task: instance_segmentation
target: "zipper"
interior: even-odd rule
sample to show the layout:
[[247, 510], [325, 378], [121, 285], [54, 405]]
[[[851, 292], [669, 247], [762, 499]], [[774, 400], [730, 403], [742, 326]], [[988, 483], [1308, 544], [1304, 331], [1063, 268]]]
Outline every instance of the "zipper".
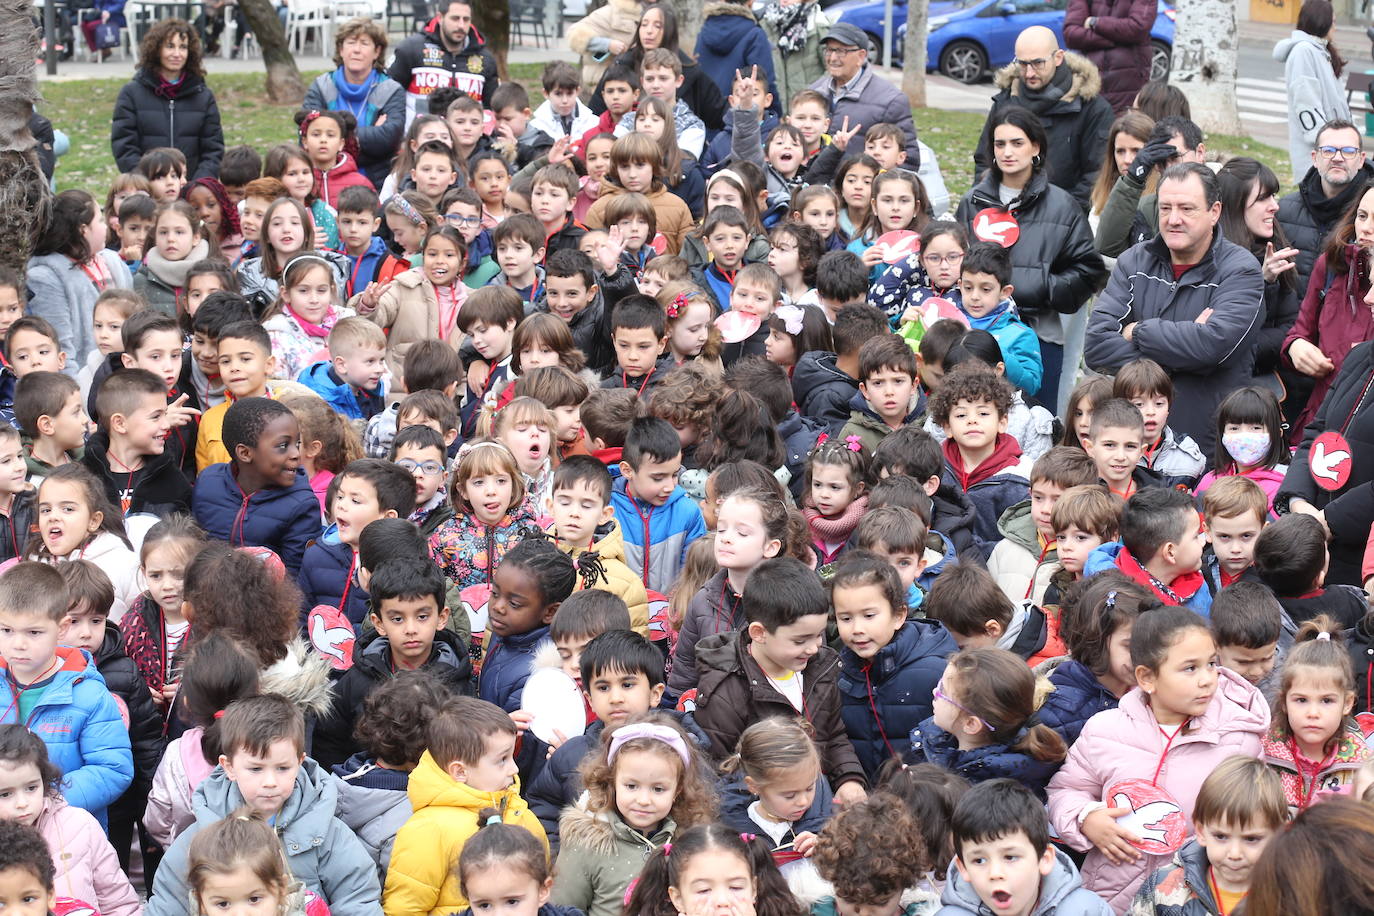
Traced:
[[169, 145], [176, 146], [175, 135], [175, 99], [169, 99]]

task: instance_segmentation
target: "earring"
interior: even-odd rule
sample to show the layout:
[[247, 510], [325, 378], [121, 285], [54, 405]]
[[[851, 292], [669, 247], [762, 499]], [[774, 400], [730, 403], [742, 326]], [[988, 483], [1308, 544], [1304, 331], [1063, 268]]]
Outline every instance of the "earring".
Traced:
[[1032, 157], [1032, 163], [1033, 167], [1038, 168], [1041, 166], [1043, 160], [1041, 156], [1038, 154]]

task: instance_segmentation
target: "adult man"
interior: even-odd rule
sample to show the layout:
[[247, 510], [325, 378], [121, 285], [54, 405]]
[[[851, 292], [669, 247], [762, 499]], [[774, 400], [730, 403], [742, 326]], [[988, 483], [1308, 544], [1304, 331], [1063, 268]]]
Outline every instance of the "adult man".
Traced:
[[1063, 27], [1066, 46], [1081, 53], [1098, 68], [1104, 88], [1103, 93], [1117, 114], [1132, 106], [1136, 93], [1150, 77], [1152, 53], [1150, 33], [1157, 14], [1157, 5], [1149, 0], [1069, 0]]
[[906, 139], [906, 158], [903, 168], [916, 172], [921, 161], [909, 100], [898, 88], [868, 67], [869, 41], [862, 29], [850, 23], [835, 23], [826, 33], [821, 44], [827, 75], [809, 86], [830, 99], [832, 131], [840, 129], [847, 117], [850, 129], [860, 125], [863, 131], [877, 123], [891, 123], [901, 129]]
[[439, 15], [422, 31], [408, 37], [397, 46], [388, 75], [406, 88], [406, 127], [417, 115], [428, 111], [427, 96], [437, 88], [454, 86], [490, 107], [491, 94], [498, 84], [496, 61], [472, 25], [471, 0], [449, 0], [440, 9]]
[[1367, 163], [1359, 130], [1348, 120], [1332, 120], [1323, 125], [1317, 134], [1311, 157], [1311, 166], [1301, 180], [1297, 189], [1281, 199], [1277, 218], [1292, 246], [1298, 249], [1296, 279], [1300, 296], [1306, 292], [1314, 263], [1321, 251], [1325, 238], [1353, 202], [1362, 195], [1374, 171], [1374, 167]]
[[1173, 377], [1175, 391], [1169, 422], [1174, 431], [1192, 436], [1206, 455], [1213, 451], [1214, 410], [1231, 391], [1251, 383], [1254, 337], [1263, 319], [1263, 283], [1259, 263], [1251, 252], [1223, 238], [1216, 226], [1221, 212], [1218, 178], [1203, 164], [1183, 163], [1169, 167], [1162, 176], [1158, 195], [1160, 232], [1154, 239], [1132, 247], [1120, 256], [1088, 322], [1084, 357], [1090, 369], [1110, 373], [1137, 358], [1151, 358]]
[[1180, 162], [1204, 163], [1206, 150], [1201, 129], [1193, 121], [1177, 116], [1169, 116], [1160, 119], [1155, 125], [1147, 141], [1125, 173], [1118, 178], [1100, 216], [1095, 240], [1098, 251], [1104, 256], [1116, 257], [1130, 247], [1155, 236], [1158, 224], [1156, 195], [1141, 196], [1151, 173], [1157, 168], [1163, 169]]
[[[1113, 113], [1111, 104], [1101, 95], [1102, 81], [1095, 65], [1083, 57], [1061, 50], [1054, 32], [1040, 25], [1024, 29], [1015, 42], [1016, 59], [996, 74], [996, 83], [1002, 90], [994, 97], [988, 121], [1005, 105], [1019, 105], [1037, 113], [1045, 127], [1050, 145], [1042, 152], [1050, 182], [1070, 192], [1087, 209], [1092, 188], [1100, 168]], [[974, 155], [976, 173], [981, 174], [992, 162], [991, 133], [986, 125]]]

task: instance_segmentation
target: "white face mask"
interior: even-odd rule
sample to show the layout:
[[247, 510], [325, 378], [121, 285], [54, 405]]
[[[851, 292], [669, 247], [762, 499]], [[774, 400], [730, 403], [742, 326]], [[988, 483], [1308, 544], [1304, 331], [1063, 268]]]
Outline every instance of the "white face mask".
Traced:
[[1261, 463], [1270, 451], [1271, 440], [1268, 432], [1242, 431], [1234, 431], [1223, 434], [1222, 441], [1223, 446], [1239, 467], [1248, 467]]

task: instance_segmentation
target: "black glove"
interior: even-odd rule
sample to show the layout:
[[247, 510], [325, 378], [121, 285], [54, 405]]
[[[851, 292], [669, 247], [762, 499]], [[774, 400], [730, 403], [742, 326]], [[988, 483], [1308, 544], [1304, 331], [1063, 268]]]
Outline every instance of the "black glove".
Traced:
[[1150, 142], [1141, 149], [1127, 171], [1134, 180], [1143, 184], [1152, 170], [1168, 162], [1172, 159], [1180, 155], [1179, 150], [1168, 140], [1161, 139]]

